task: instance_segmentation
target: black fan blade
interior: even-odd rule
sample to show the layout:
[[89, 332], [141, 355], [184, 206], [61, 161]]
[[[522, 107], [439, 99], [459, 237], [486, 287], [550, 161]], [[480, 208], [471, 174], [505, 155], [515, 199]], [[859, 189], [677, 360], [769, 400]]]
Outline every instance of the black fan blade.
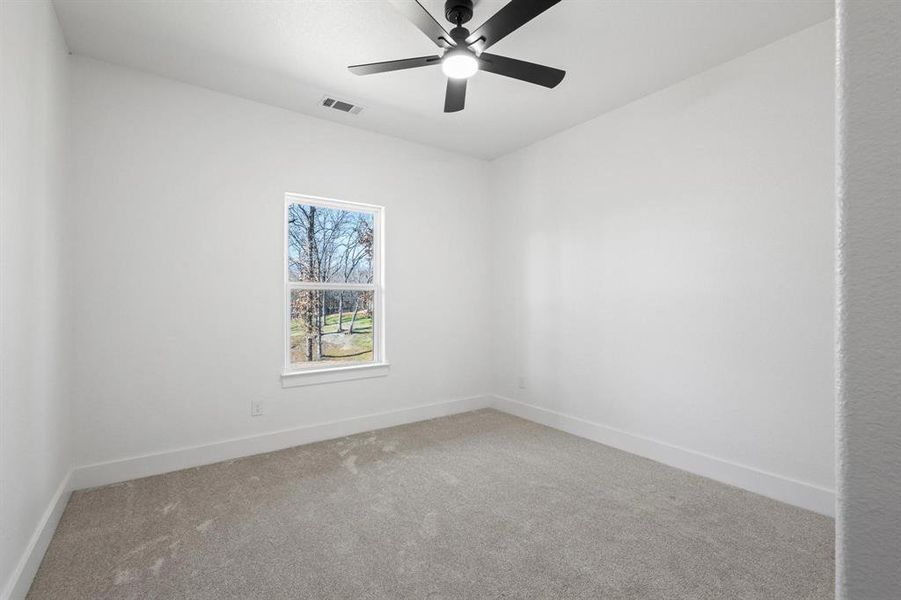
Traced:
[[565, 75], [565, 71], [558, 69], [524, 61], [487, 53], [482, 53], [479, 58], [479, 64], [480, 70], [517, 79], [550, 88], [554, 87], [561, 82]]
[[390, 0], [391, 4], [409, 20], [421, 31], [438, 46], [444, 48], [449, 48], [456, 45], [449, 34], [433, 16], [416, 0]]
[[382, 62], [354, 65], [347, 67], [351, 72], [357, 75], [366, 75], [386, 72], [407, 69], [440, 64], [440, 56], [428, 56]]
[[472, 47], [476, 52], [480, 53], [557, 3], [561, 0], [512, 0], [484, 23], [466, 39], [466, 44]]
[[444, 112], [455, 112], [463, 110], [465, 103], [465, 96], [467, 84], [467, 79], [455, 79], [449, 78], [448, 80]]

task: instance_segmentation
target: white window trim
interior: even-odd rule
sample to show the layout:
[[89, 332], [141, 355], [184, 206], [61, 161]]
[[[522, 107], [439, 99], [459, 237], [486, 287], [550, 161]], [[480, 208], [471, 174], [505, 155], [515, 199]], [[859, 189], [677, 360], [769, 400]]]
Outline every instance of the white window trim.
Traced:
[[[286, 192], [283, 216], [283, 334], [284, 338], [283, 353], [282, 387], [292, 387], [382, 376], [388, 375], [389, 365], [386, 354], [385, 335], [386, 314], [385, 305], [385, 255], [384, 248], [385, 212], [382, 206], [346, 201]], [[300, 282], [290, 282], [288, 274], [288, 209], [291, 204], [310, 204], [319, 207], [367, 212], [373, 215], [373, 233], [375, 240], [373, 251], [373, 284]], [[373, 291], [374, 316], [373, 323], [373, 361], [364, 363], [336, 363], [332, 365], [313, 363], [308, 366], [299, 368], [290, 362], [290, 295], [292, 289], [324, 289], [329, 289]]]
[[312, 368], [300, 371], [287, 372], [282, 374], [282, 388], [297, 387], [342, 381], [346, 381], [387, 376], [389, 372], [390, 363], [384, 362], [374, 363], [328, 367], [316, 369]]

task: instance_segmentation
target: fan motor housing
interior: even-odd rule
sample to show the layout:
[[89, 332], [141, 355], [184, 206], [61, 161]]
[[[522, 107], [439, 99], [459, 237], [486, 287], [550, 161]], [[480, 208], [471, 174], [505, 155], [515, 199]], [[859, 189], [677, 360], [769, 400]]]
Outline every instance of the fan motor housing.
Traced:
[[457, 25], [468, 22], [473, 17], [473, 4], [472, 0], [447, 0], [445, 4], [445, 15], [448, 21]]

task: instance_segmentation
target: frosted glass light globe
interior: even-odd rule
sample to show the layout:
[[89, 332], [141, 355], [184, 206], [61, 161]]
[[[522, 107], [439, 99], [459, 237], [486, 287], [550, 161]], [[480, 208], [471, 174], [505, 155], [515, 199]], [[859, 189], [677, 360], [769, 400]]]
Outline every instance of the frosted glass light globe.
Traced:
[[447, 54], [443, 59], [441, 65], [443, 73], [448, 77], [455, 79], [466, 79], [475, 74], [478, 70], [478, 62], [475, 57], [466, 52], [455, 52]]

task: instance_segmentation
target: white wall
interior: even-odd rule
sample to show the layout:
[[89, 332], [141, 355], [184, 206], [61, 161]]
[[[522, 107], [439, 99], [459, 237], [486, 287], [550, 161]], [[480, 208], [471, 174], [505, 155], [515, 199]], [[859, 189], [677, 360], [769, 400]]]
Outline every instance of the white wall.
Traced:
[[21, 579], [26, 587], [36, 563], [25, 563], [30, 545], [47, 542], [36, 537], [45, 518], [51, 520], [59, 514], [49, 513], [69, 468], [69, 434], [68, 367], [71, 358], [66, 308], [70, 299], [63, 247], [70, 225], [67, 209], [70, 199], [65, 181], [68, 146], [68, 101], [67, 50], [50, 2], [0, 1], [0, 194], [0, 597], [25, 593], [16, 583]]
[[890, 600], [898, 598], [901, 587], [901, 98], [901, 2], [838, 2], [838, 84], [837, 88], [839, 229], [838, 278], [839, 305], [837, 334], [838, 404], [837, 600]]
[[[76, 279], [75, 343], [77, 460], [83, 465], [365, 415], [484, 393], [489, 385], [484, 349], [488, 320], [482, 308], [487, 297], [489, 268], [484, 163], [444, 152], [87, 59], [73, 59], [74, 195], [78, 206], [73, 251]], [[282, 390], [283, 201], [287, 191], [386, 206], [388, 358], [393, 363], [388, 377]], [[266, 415], [251, 419], [250, 402], [263, 399]]]
[[493, 196], [494, 280], [494, 389], [505, 397], [602, 426], [598, 439], [630, 440], [628, 448], [830, 513], [833, 482], [833, 371], [832, 367], [833, 245], [833, 22], [822, 23], [494, 162]]

